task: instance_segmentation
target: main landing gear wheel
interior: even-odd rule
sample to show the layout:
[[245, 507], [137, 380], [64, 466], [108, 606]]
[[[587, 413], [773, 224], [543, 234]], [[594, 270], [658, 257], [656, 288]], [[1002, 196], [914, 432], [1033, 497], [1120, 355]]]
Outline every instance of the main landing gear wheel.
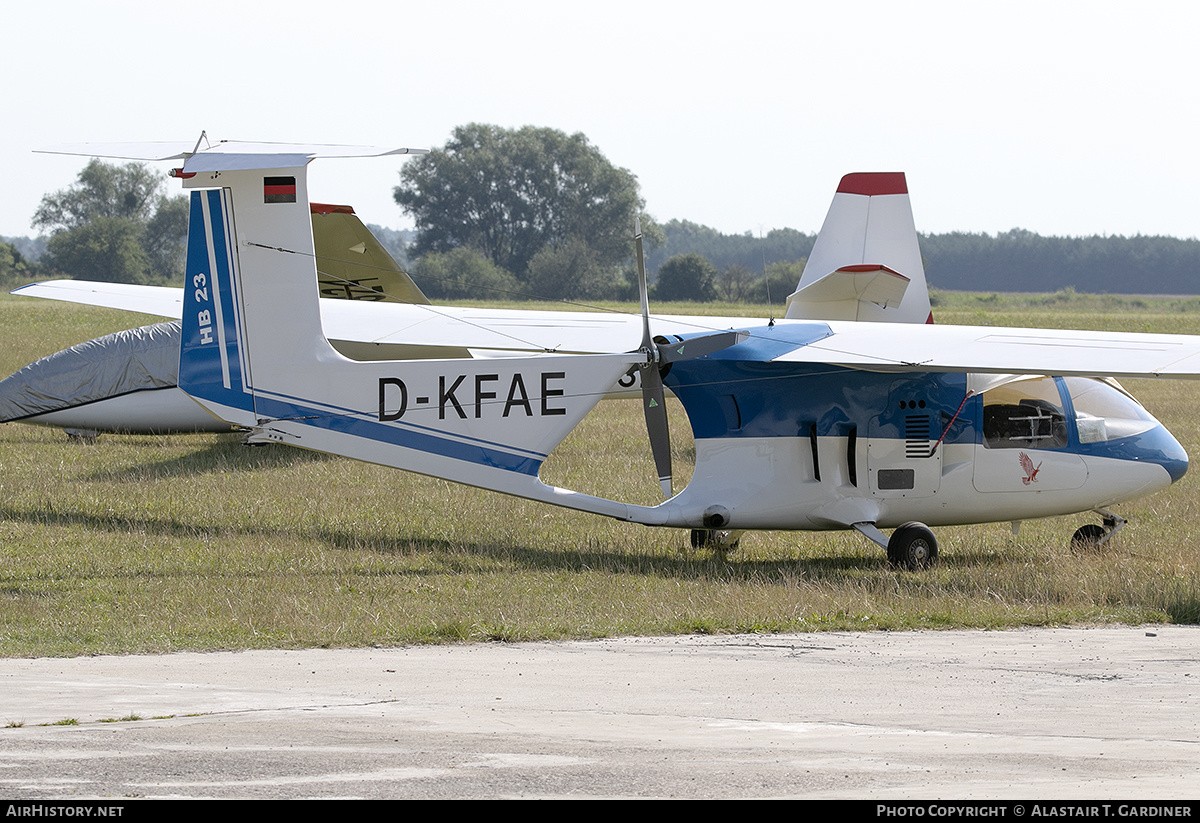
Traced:
[[729, 553], [736, 550], [740, 541], [741, 531], [737, 531], [706, 529], [693, 529], [690, 533], [690, 543], [693, 549], [710, 549], [718, 559], [725, 560]]
[[896, 528], [887, 544], [888, 559], [891, 563], [911, 571], [923, 570], [935, 565], [937, 557], [937, 542], [931, 530], [922, 523], [911, 522]]

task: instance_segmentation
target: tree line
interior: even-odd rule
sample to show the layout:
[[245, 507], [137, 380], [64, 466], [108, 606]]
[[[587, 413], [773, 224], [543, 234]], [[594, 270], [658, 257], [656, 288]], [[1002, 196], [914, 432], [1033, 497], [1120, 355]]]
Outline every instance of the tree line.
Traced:
[[1071, 288], [1081, 292], [1117, 294], [1200, 294], [1200, 240], [1157, 236], [1045, 237], [1019, 228], [995, 235], [958, 233], [919, 236], [928, 282], [937, 288], [960, 291], [1053, 292]]
[[[415, 233], [370, 227], [428, 296], [437, 299], [633, 300], [637, 295], [632, 232], [635, 217], [642, 223], [655, 299], [779, 303], [794, 289], [816, 236], [788, 228], [731, 235], [682, 219], [658, 224], [645, 209], [635, 174], [612, 165], [585, 136], [544, 128], [505, 129], [483, 123], [457, 127], [443, 147], [408, 161], [393, 192], [395, 203], [415, 221]], [[187, 225], [187, 198], [166, 194], [166, 180], [142, 164], [115, 165], [92, 159], [70, 188], [47, 194], [33, 217], [34, 226], [49, 232], [45, 239], [0, 242], [0, 286], [8, 288], [33, 279], [62, 276], [130, 283], [175, 284], [182, 282]], [[1045, 237], [1018, 228], [998, 235], [957, 233], [919, 236], [930, 287], [969, 291], [1053, 291], [1066, 288], [1099, 293], [1200, 294], [1200, 241], [1163, 237]]]
[[[996, 234], [956, 232], [918, 235], [929, 287], [949, 291], [1028, 292], [1056, 292], [1069, 288], [1083, 293], [1189, 295], [1200, 294], [1200, 240], [1148, 235], [1072, 237], [1043, 236], [1021, 228]], [[802, 264], [809, 254], [816, 237], [787, 229], [773, 231], [761, 237], [722, 234], [710, 228], [673, 220], [664, 226], [665, 244], [647, 258], [656, 268], [675, 255], [698, 253], [713, 263], [718, 299], [765, 301], [762, 272], [778, 272], [781, 267], [796, 268], [796, 278], [780, 283], [783, 293], [772, 284], [770, 297], [774, 302], [786, 297], [797, 285]], [[748, 289], [744, 287], [748, 271], [759, 272]]]

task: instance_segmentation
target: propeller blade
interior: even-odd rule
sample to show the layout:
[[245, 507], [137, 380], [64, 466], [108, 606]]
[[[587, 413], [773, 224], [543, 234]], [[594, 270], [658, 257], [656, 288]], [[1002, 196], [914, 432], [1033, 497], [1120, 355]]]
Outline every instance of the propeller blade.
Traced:
[[641, 229], [640, 218], [635, 218], [635, 244], [639, 283], [639, 289], [643, 327], [642, 349], [649, 355], [653, 353], [654, 347], [649, 324], [648, 295], [648, 288], [645, 269], [643, 247], [643, 237]]
[[657, 367], [652, 366], [643, 371], [642, 376], [643, 404], [645, 417], [657, 474], [664, 497], [670, 497], [672, 493], [672, 468], [668, 422], [665, 408], [663, 384]]
[[672, 473], [668, 422], [666, 412], [662, 379], [659, 369], [661, 350], [654, 342], [650, 331], [648, 301], [648, 289], [645, 270], [642, 234], [640, 220], [635, 218], [635, 239], [643, 328], [642, 351], [646, 354], [647, 362], [642, 368], [641, 378], [643, 401], [643, 409], [657, 474], [664, 497], [672, 496]]

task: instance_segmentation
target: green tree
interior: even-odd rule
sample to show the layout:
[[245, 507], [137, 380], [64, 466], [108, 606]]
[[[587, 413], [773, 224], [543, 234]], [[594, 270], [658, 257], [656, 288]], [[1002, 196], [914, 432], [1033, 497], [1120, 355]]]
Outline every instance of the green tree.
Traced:
[[719, 274], [717, 282], [717, 289], [722, 299], [731, 302], [738, 302], [745, 299], [755, 278], [754, 273], [745, 266], [736, 263], [727, 267]]
[[768, 303], [779, 306], [794, 292], [799, 282], [806, 260], [802, 259], [797, 261], [773, 263], [767, 266], [765, 273], [748, 288], [746, 298], [749, 302], [760, 303]]
[[738, 264], [760, 275], [768, 264], [808, 257], [816, 235], [807, 235], [792, 229], [772, 229], [764, 235], [760, 231], [737, 234], [724, 234], [712, 228], [684, 220], [673, 219], [662, 225], [665, 241], [660, 248], [647, 254], [647, 268], [655, 271], [670, 255], [694, 253], [702, 254], [721, 271]]
[[25, 260], [15, 246], [6, 242], [0, 242], [0, 287], [7, 289], [23, 283], [37, 276], [37, 267]]
[[133, 219], [116, 217], [98, 217], [77, 228], [52, 235], [48, 242], [47, 254], [43, 259], [54, 269], [85, 279], [112, 282], [147, 284], [154, 280], [150, 266], [150, 258], [142, 244], [144, 227]]
[[659, 268], [653, 291], [655, 299], [663, 301], [683, 301], [708, 302], [716, 299], [717, 270], [704, 256], [695, 253], [673, 256], [664, 262]]
[[427, 254], [420, 258], [411, 272], [411, 277], [426, 296], [435, 299], [511, 299], [520, 288], [520, 284], [509, 273], [475, 250], [463, 246], [447, 252]]
[[617, 267], [631, 255], [634, 219], [644, 206], [634, 174], [614, 166], [580, 133], [570, 135], [553, 129], [526, 127], [514, 131], [483, 123], [457, 127], [444, 147], [410, 161], [401, 172], [401, 184], [394, 189], [395, 201], [413, 217], [419, 234], [413, 253], [445, 252], [460, 246], [474, 248], [517, 277], [524, 279], [535, 256], [547, 246], [571, 248], [571, 242], [585, 241], [597, 266]]
[[602, 264], [594, 251], [583, 238], [573, 237], [563, 243], [545, 246], [530, 261], [526, 282], [527, 291], [536, 298], [559, 300], [572, 299], [595, 300], [618, 300], [623, 292], [624, 282], [620, 268]]
[[142, 245], [148, 256], [151, 269], [161, 279], [171, 281], [181, 280], [184, 274], [189, 213], [190, 207], [186, 196], [162, 197], [152, 217], [146, 222]]
[[32, 221], [35, 227], [52, 231], [43, 262], [45, 266], [69, 274], [102, 281], [144, 283], [170, 281], [182, 277], [187, 229], [188, 204], [185, 197], [169, 197], [164, 193], [165, 181], [143, 164], [112, 165], [93, 158], [80, 173], [73, 187], [45, 195]]

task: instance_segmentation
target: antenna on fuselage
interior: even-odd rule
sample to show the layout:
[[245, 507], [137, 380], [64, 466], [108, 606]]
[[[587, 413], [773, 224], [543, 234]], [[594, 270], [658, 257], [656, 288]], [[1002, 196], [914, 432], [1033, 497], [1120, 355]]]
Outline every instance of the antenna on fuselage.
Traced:
[[765, 256], [765, 237], [763, 233], [763, 225], [759, 224], [760, 236], [760, 251], [762, 262], [763, 274], [768, 302], [769, 312], [769, 327], [774, 325], [773, 301], [771, 297], [769, 276], [767, 270]]

